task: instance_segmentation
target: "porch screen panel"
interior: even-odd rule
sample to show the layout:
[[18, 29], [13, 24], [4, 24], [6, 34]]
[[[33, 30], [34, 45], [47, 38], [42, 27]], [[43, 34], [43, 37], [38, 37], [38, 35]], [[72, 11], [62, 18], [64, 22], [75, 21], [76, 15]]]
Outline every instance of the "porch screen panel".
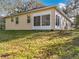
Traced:
[[40, 26], [40, 16], [35, 16], [34, 19], [34, 26]]
[[60, 24], [60, 18], [57, 14], [56, 16], [56, 26], [59, 26]]
[[50, 24], [50, 15], [43, 15], [42, 18], [42, 26], [49, 26]]

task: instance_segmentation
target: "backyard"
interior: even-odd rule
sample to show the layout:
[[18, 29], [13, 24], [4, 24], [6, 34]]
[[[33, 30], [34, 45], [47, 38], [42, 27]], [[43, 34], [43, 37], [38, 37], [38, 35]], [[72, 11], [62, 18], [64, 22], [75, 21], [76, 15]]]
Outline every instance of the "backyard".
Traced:
[[62, 33], [58, 32], [60, 31], [1, 31], [0, 29], [0, 59], [79, 59], [79, 30], [69, 31], [69, 33], [64, 33], [66, 34]]

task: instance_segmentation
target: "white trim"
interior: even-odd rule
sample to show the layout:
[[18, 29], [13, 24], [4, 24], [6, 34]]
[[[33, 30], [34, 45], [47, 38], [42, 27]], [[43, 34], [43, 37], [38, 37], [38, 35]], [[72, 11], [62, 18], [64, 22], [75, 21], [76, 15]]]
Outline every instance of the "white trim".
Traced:
[[49, 10], [47, 11], [40, 12], [38, 13], [34, 13], [33, 16], [40, 16], [44, 15], [51, 14], [51, 11]]
[[33, 28], [31, 29], [36, 30], [50, 30], [51, 28], [51, 26], [33, 26]]

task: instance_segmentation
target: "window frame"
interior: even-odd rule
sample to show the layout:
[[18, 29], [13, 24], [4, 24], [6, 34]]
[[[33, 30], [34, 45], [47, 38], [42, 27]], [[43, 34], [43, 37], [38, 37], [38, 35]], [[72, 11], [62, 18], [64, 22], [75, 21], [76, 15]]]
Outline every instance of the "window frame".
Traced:
[[19, 24], [19, 19], [18, 15], [15, 19], [15, 23], [18, 24]]
[[[41, 16], [34, 16], [34, 23], [33, 24], [34, 24], [34, 26], [41, 26]], [[39, 17], [39, 21], [37, 21], [37, 19], [35, 19], [35, 17]], [[35, 23], [36, 22], [36, 24]], [[36, 21], [35, 21], [36, 20]], [[37, 24], [38, 23], [38, 24]]]
[[29, 16], [27, 16], [27, 23], [31, 23], [31, 17]]
[[11, 18], [11, 22], [14, 22], [14, 18], [12, 16]]
[[[43, 26], [50, 26], [50, 21], [51, 20], [50, 15], [51, 14], [48, 14], [40, 16], [42, 17], [42, 27]], [[46, 16], [49, 16], [49, 18], [48, 20]], [[46, 18], [43, 19], [44, 16]], [[46, 23], [43, 23], [44, 22], [46, 22]], [[48, 24], [47, 22], [49, 22]], [[45, 21], [43, 21], [43, 20], [44, 20]]]
[[60, 26], [60, 16], [56, 15], [56, 26]]

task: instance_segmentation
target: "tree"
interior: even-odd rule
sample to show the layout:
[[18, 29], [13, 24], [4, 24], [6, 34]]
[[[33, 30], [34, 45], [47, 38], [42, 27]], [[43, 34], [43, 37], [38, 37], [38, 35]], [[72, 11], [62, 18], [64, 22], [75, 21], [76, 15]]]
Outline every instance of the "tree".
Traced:
[[77, 15], [75, 21], [75, 27], [78, 28], [79, 28], [79, 15]]
[[[12, 14], [12, 13], [24, 11], [24, 8], [28, 9], [32, 8], [31, 7], [33, 1], [34, 2], [34, 0], [32, 1], [33, 0], [0, 0], [0, 11], [3, 12], [1, 11], [5, 12], [5, 10], [8, 14]], [[27, 7], [28, 8], [26, 8], [26, 7]]]
[[66, 5], [67, 3], [66, 8], [64, 11], [69, 17], [69, 19], [70, 17], [72, 21], [73, 19], [73, 23], [77, 29], [78, 26], [79, 28], [79, 0], [65, 0], [67, 1]]
[[0, 11], [3, 12], [1, 11], [5, 12], [5, 10], [7, 14], [10, 15], [14, 13], [15, 14], [18, 12], [24, 12], [30, 10], [30, 11], [35, 8], [39, 7], [44, 6], [44, 5], [38, 2], [36, 1], [38, 0], [0, 0]]
[[67, 0], [67, 4], [65, 12], [69, 17], [74, 17], [79, 14], [79, 0]]
[[0, 0], [0, 11], [3, 12], [1, 11], [5, 12], [6, 10], [7, 13], [11, 13], [14, 12], [15, 8], [16, 8], [23, 5], [22, 2], [22, 0]]

